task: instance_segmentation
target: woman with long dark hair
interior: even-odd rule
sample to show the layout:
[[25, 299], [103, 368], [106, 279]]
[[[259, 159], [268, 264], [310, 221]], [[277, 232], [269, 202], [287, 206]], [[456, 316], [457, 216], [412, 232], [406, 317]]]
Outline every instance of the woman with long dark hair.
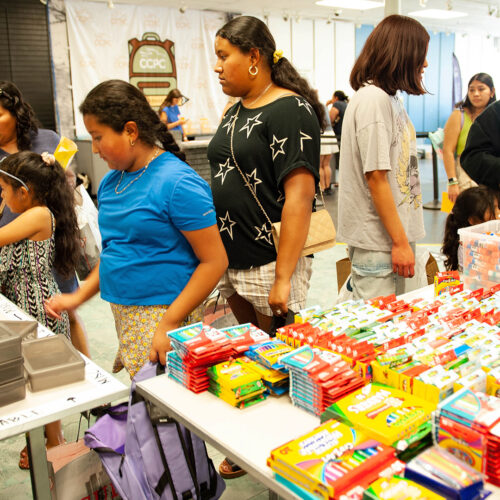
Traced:
[[[280, 317], [305, 306], [311, 271], [311, 258], [300, 256], [306, 240], [319, 177], [320, 137], [325, 111], [315, 92], [277, 48], [273, 37], [265, 23], [250, 15], [233, 18], [218, 31], [215, 40], [216, 64], [214, 68], [225, 95], [239, 98], [238, 102], [228, 109], [207, 151], [212, 171], [211, 184], [220, 232], [228, 255], [229, 268], [217, 286], [240, 323], [251, 322], [266, 331], [270, 330], [273, 315]], [[219, 469], [224, 478], [234, 477], [243, 473], [226, 459]], [[274, 246], [270, 224], [281, 220], [281, 233], [278, 250]]]
[[339, 239], [347, 243], [352, 267], [352, 285], [355, 300], [404, 292], [404, 278], [414, 276], [414, 242], [424, 236], [422, 204], [416, 149], [416, 132], [397, 93], [403, 91], [413, 95], [421, 95], [425, 93], [422, 81], [423, 70], [427, 65], [426, 56], [430, 37], [425, 28], [415, 19], [398, 15], [391, 15], [382, 20], [370, 34], [351, 72], [350, 83], [355, 91], [344, 114], [340, 160], [339, 191]]
[[443, 155], [443, 161], [448, 180], [448, 198], [454, 203], [458, 195], [463, 190], [477, 185], [460, 166], [460, 156], [464, 149], [471, 125], [487, 106], [496, 100], [494, 84], [491, 76], [485, 73], [479, 73], [472, 76], [468, 84], [467, 94], [464, 100], [458, 103], [449, 118], [444, 128]]

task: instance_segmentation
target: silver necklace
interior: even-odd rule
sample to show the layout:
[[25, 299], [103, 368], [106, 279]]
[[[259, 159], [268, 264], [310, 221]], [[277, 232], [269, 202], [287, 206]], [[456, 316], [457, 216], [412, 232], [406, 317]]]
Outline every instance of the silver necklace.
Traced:
[[260, 99], [269, 89], [272, 85], [273, 82], [271, 81], [266, 87], [252, 102], [245, 104], [245, 107], [251, 106], [252, 105]]
[[146, 171], [150, 164], [158, 155], [160, 151], [160, 148], [156, 147], [155, 153], [154, 153], [152, 157], [148, 162], [143, 168], [143, 170], [140, 174], [140, 175], [135, 178], [128, 183], [124, 188], [119, 191], [118, 190], [119, 187], [123, 179], [123, 178], [125, 171], [122, 171], [121, 174], [120, 178], [115, 188], [115, 192], [116, 194], [120, 194], [124, 192], [130, 185], [139, 180]]

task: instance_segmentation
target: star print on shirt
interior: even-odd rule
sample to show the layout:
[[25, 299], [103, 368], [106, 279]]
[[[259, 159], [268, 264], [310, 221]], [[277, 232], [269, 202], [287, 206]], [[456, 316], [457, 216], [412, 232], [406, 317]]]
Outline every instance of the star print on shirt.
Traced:
[[300, 145], [302, 153], [303, 151], [303, 141], [308, 140], [312, 140], [312, 137], [307, 134], [301, 130], [300, 131]]
[[227, 126], [226, 134], [229, 134], [231, 130], [233, 123], [237, 118], [237, 116], [235, 115], [231, 115], [228, 120], [222, 127], [222, 128], [226, 128]]
[[259, 119], [259, 118], [262, 114], [262, 112], [260, 112], [260, 113], [250, 118], [247, 118], [247, 123], [238, 131], [240, 132], [244, 130], [246, 130], [248, 139], [254, 127], [263, 123]]
[[256, 192], [256, 186], [261, 183], [262, 183], [262, 179], [261, 181], [257, 176], [257, 172], [255, 168], [250, 174], [246, 174], [246, 176], [248, 181], [251, 185], [254, 192]]
[[296, 97], [296, 101], [297, 101], [299, 107], [305, 107], [309, 113], [310, 114], [312, 115], [312, 107], [309, 102], [303, 99]]
[[225, 178], [229, 171], [235, 168], [234, 166], [230, 165], [230, 158], [228, 157], [225, 163], [219, 163], [219, 172], [213, 177], [221, 177], [221, 186], [224, 182]]
[[[273, 161], [274, 161], [278, 154], [285, 154], [283, 147], [288, 138], [286, 137], [282, 139], [278, 140], [274, 134], [273, 135], [273, 143], [270, 144], [273, 154], [272, 152], [272, 157]], [[276, 150], [274, 149], [277, 148]]]
[[267, 223], [263, 223], [262, 227], [254, 226], [254, 228], [258, 231], [258, 235], [255, 238], [255, 240], [262, 240], [266, 241], [269, 245], [273, 245], [271, 232], [267, 227]]
[[219, 219], [222, 224], [219, 230], [221, 234], [223, 231], [227, 231], [231, 239], [233, 239], [233, 227], [236, 223], [237, 222], [231, 220], [228, 211], [226, 211], [226, 216], [224, 217], [219, 217]]

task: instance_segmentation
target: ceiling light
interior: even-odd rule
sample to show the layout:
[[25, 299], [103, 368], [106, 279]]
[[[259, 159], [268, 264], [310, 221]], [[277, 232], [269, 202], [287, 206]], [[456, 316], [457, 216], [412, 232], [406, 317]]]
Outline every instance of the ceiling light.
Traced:
[[107, 4], [108, 6], [108, 8], [113, 9], [114, 7], [114, 5], [113, 0], [108, 0]]
[[427, 18], [432, 19], [442, 19], [440, 20], [453, 19], [468, 16], [467, 13], [453, 10], [433, 9], [426, 9], [424, 10], [416, 11], [408, 13], [408, 16], [415, 17]]
[[317, 5], [328, 7], [341, 8], [353, 10], [367, 10], [384, 6], [384, 2], [378, 2], [370, 0], [320, 0], [316, 1]]

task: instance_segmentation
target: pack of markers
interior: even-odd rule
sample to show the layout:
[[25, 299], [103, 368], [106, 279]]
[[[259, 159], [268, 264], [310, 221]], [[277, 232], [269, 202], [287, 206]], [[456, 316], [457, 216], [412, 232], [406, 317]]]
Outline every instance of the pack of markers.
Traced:
[[377, 479], [380, 471], [387, 468], [394, 459], [395, 450], [367, 437], [364, 433], [354, 430], [339, 422], [331, 420], [302, 436], [272, 450], [267, 462], [276, 475], [277, 480], [290, 486], [300, 498], [339, 499], [343, 493], [351, 489], [355, 485], [363, 484], [365, 488], [373, 481]]
[[220, 329], [219, 331], [225, 334], [229, 339], [233, 356], [241, 355], [243, 353], [248, 350], [251, 345], [258, 344], [269, 340], [270, 338], [268, 334], [250, 323], [243, 324]]
[[208, 391], [235, 407], [242, 409], [248, 407], [265, 400], [265, 394], [266, 389], [259, 375], [248, 367], [245, 363], [240, 363], [239, 360], [231, 360], [207, 368], [207, 374], [209, 378], [209, 384]]
[[476, 470], [484, 474], [487, 481], [500, 486], [500, 399], [490, 395], [464, 388], [441, 402], [435, 415], [434, 430], [434, 439], [439, 446], [453, 454]]
[[377, 383], [371, 383], [353, 392], [339, 400], [325, 410], [321, 417], [322, 421], [333, 418], [357, 429], [387, 445], [393, 445], [402, 451], [414, 442], [421, 439], [431, 432], [431, 416], [436, 406], [431, 403], [400, 390]]
[[273, 396], [281, 396], [289, 392], [289, 375], [286, 371], [272, 369], [265, 366], [258, 362], [251, 359], [246, 356], [241, 356], [236, 360], [240, 363], [245, 364], [246, 367], [256, 373], [262, 380], [266, 388], [266, 393]]
[[449, 500], [473, 500], [485, 498], [490, 493], [483, 490], [484, 483], [481, 474], [439, 446], [429, 448], [413, 459], [406, 465], [404, 477], [412, 480]]
[[209, 379], [207, 373], [207, 366], [202, 366], [192, 365], [189, 361], [180, 357], [178, 353], [174, 351], [167, 352], [167, 360], [166, 371], [169, 377], [180, 383], [193, 392], [198, 393], [202, 392], [208, 389], [209, 385]]
[[352, 370], [348, 364], [338, 355], [334, 353], [305, 345], [287, 354], [281, 358], [281, 363], [289, 370], [290, 378], [290, 397], [294, 405], [302, 408], [316, 415], [320, 415], [326, 408], [345, 395], [365, 385], [365, 380]]
[[284, 370], [285, 368], [281, 362], [281, 358], [293, 350], [293, 348], [280, 340], [276, 340], [276, 339], [249, 346], [249, 348], [245, 353], [246, 356], [255, 361], [269, 368], [277, 370]]

